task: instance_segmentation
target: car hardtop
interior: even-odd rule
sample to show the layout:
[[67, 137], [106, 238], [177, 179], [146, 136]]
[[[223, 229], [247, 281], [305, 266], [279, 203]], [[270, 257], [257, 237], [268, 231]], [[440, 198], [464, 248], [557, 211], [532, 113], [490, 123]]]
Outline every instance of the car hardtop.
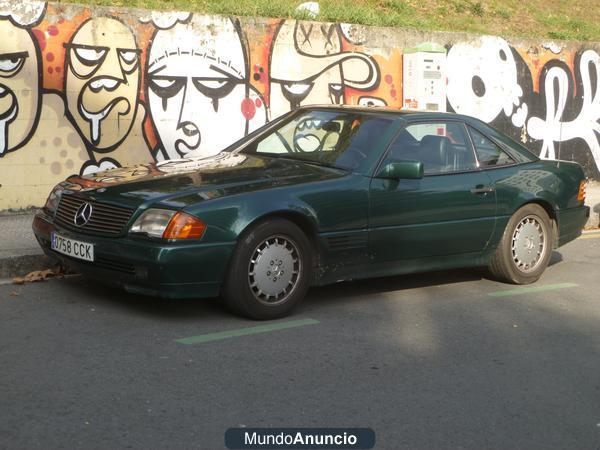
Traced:
[[521, 163], [538, 161], [539, 157], [530, 150], [506, 134], [502, 133], [483, 121], [474, 117], [450, 112], [418, 111], [396, 108], [388, 106], [333, 105], [323, 104], [325, 105], [303, 105], [294, 111], [322, 110], [339, 111], [347, 112], [352, 111], [359, 112], [363, 114], [392, 117], [401, 121], [406, 125], [414, 123], [442, 121], [448, 121], [461, 122], [467, 124], [487, 137], [497, 144], [501, 143], [507, 146], [512, 150], [511, 155], [516, 151], [521, 157], [518, 162]]

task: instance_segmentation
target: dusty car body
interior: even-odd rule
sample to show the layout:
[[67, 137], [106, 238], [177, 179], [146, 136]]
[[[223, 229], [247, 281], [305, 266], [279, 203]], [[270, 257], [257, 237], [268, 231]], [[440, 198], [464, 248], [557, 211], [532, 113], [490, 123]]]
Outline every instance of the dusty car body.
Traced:
[[303, 107], [279, 118], [211, 158], [191, 158], [117, 169], [87, 176], [72, 177], [57, 186], [35, 218], [32, 229], [45, 252], [84, 274], [135, 293], [171, 298], [223, 296], [236, 312], [259, 319], [279, 317], [289, 312], [310, 286], [345, 280], [469, 266], [489, 266], [494, 276], [512, 283], [530, 283], [540, 278], [552, 250], [579, 236], [590, 212], [584, 204], [585, 178], [581, 167], [573, 162], [541, 160], [509, 138], [474, 118], [452, 114], [408, 112], [376, 108], [336, 107]]

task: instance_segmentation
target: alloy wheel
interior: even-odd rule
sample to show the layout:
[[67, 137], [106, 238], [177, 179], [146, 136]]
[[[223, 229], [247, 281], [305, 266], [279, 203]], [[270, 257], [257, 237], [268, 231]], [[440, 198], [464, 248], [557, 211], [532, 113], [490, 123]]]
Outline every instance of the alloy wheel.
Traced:
[[254, 296], [259, 302], [269, 305], [276, 305], [285, 302], [296, 288], [302, 269], [302, 263], [297, 244], [287, 236], [276, 235], [263, 240], [254, 250], [248, 266], [248, 279], [251, 290]]
[[528, 215], [521, 220], [516, 226], [511, 239], [511, 250], [512, 258], [518, 270], [525, 273], [534, 271], [542, 260], [546, 249], [546, 232], [540, 218], [534, 215]]

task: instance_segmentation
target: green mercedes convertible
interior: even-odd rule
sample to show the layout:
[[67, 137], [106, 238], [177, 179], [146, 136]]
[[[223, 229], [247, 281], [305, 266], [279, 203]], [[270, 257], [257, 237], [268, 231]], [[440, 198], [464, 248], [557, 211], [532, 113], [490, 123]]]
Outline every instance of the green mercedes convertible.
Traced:
[[309, 287], [345, 280], [472, 266], [487, 266], [494, 277], [510, 283], [525, 284], [536, 281], [547, 266], [552, 250], [578, 237], [590, 213], [584, 202], [586, 181], [581, 167], [574, 162], [542, 160], [514, 141], [477, 119], [453, 114], [409, 112], [375, 108], [313, 107], [295, 109], [211, 157], [188, 154], [185, 158], [73, 177], [56, 186], [32, 223], [35, 235], [46, 253], [87, 276], [122, 287], [129, 292], [171, 298], [220, 296], [234, 312], [256, 319], [273, 319], [289, 313], [302, 299]]

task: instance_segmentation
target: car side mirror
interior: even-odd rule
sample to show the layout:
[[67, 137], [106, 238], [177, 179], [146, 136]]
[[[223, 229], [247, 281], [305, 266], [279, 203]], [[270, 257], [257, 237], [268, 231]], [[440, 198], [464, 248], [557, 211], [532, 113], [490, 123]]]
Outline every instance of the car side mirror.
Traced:
[[396, 179], [422, 179], [424, 173], [423, 164], [421, 161], [407, 160], [401, 160], [388, 163], [381, 168], [377, 174], [377, 178]]

